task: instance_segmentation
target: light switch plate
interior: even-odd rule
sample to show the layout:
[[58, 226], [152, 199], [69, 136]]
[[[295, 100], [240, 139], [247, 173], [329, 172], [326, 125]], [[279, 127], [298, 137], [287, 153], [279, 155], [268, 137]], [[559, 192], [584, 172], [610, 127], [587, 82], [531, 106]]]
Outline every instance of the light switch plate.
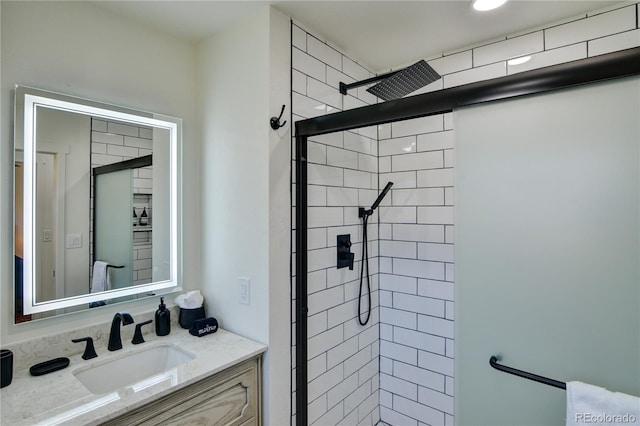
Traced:
[[66, 237], [66, 248], [70, 249], [71, 248], [81, 248], [82, 246], [82, 234], [67, 234]]
[[239, 302], [242, 304], [250, 304], [250, 282], [249, 278], [238, 277], [239, 285]]

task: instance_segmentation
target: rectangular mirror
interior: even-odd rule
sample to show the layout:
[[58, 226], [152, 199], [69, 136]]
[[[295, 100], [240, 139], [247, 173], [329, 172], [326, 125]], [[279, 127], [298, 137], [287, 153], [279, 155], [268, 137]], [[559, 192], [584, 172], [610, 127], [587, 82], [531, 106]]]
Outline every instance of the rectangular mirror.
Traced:
[[179, 184], [181, 119], [142, 112], [22, 86], [16, 86], [15, 109], [14, 241], [15, 267], [15, 318], [17, 323], [136, 298], [164, 289], [176, 289], [180, 283]]

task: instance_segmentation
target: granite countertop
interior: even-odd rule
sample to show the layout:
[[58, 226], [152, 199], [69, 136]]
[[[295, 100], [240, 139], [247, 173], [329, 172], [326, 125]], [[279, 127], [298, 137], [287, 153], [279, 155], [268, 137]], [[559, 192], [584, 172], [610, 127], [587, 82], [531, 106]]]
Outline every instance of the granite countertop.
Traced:
[[[190, 335], [186, 329], [172, 328], [171, 334], [163, 337], [145, 336], [146, 343], [135, 345], [123, 339], [123, 350], [108, 352], [105, 346], [95, 348], [99, 357], [84, 361], [79, 354], [69, 357], [70, 363], [67, 368], [41, 376], [31, 376], [28, 369], [14, 371], [13, 380], [10, 385], [0, 390], [0, 424], [16, 426], [21, 425], [94, 425], [111, 419], [264, 352], [268, 348], [261, 344], [220, 329], [215, 333], [198, 338]], [[195, 355], [194, 359], [167, 371], [164, 377], [158, 375], [149, 380], [139, 382], [136, 386], [125, 386], [115, 391], [97, 395], [93, 394], [72, 374], [89, 366], [124, 357], [131, 353], [140, 352], [160, 345], [171, 345]]]

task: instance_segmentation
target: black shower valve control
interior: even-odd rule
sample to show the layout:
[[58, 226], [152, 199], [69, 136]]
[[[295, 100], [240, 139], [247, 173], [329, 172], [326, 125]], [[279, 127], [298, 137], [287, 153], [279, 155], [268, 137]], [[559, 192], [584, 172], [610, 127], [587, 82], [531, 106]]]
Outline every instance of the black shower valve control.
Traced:
[[337, 235], [337, 268], [340, 269], [348, 266], [350, 270], [353, 270], [354, 255], [351, 251], [352, 244], [350, 240], [350, 234], [346, 234], [342, 235]]

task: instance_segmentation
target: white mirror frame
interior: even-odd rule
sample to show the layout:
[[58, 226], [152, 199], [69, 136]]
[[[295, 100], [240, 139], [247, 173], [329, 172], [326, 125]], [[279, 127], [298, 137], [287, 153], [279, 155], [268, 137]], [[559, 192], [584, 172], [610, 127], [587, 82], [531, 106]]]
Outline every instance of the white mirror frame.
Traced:
[[[120, 297], [152, 292], [158, 290], [180, 287], [181, 268], [179, 264], [179, 244], [181, 240], [179, 233], [179, 163], [181, 128], [181, 119], [163, 116], [159, 119], [108, 109], [93, 105], [106, 105], [64, 95], [58, 96], [65, 99], [77, 100], [77, 103], [31, 93], [47, 93], [40, 90], [17, 86], [15, 92], [24, 91], [24, 125], [23, 129], [24, 151], [24, 219], [23, 248], [24, 255], [23, 284], [23, 314], [31, 314], [45, 312]], [[35, 130], [37, 107], [45, 107], [105, 119], [109, 119], [168, 130], [170, 134], [170, 163], [171, 167], [170, 186], [170, 279], [130, 287], [42, 302], [36, 302], [34, 283], [36, 259], [35, 253], [34, 234], [36, 216], [35, 207], [35, 175], [36, 135]], [[53, 97], [58, 94], [50, 93]]]

